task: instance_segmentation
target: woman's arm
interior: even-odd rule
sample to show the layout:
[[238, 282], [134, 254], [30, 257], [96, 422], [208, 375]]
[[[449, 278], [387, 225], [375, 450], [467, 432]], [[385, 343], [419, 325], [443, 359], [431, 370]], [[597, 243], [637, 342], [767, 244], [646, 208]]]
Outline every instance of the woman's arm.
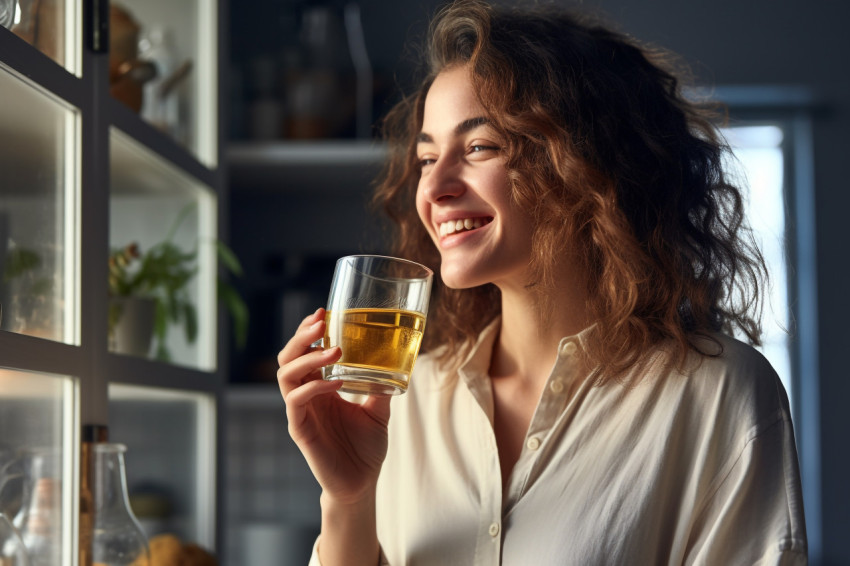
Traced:
[[350, 403], [336, 394], [342, 382], [322, 380], [320, 368], [335, 362], [342, 355], [338, 347], [323, 351], [310, 345], [324, 335], [325, 309], [319, 309], [303, 321], [292, 338], [278, 356], [280, 368], [277, 375], [281, 393], [285, 401], [290, 434], [302, 453], [321, 487], [322, 527], [319, 542], [319, 554], [323, 566], [378, 565], [379, 553], [375, 514], [375, 497], [377, 481], [387, 450], [387, 426], [389, 419], [389, 397], [370, 397], [362, 404]]
[[361, 502], [347, 504], [336, 501], [324, 494], [321, 498], [322, 520], [321, 533], [318, 544], [318, 551], [322, 565], [327, 566], [336, 564], [372, 566], [378, 566], [380, 549], [376, 530], [375, 497], [373, 493]]

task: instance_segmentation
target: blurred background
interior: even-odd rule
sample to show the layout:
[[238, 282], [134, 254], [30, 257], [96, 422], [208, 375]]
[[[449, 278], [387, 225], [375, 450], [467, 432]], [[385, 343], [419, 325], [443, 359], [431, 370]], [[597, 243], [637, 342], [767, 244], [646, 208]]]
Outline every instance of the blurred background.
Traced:
[[[386, 153], [374, 124], [415, 83], [426, 24], [442, 2], [434, 0], [183, 0], [116, 0], [104, 9], [80, 0], [0, 0], [0, 515], [0, 538], [15, 532], [25, 546], [35, 545], [29, 518], [37, 511], [52, 520], [46, 548], [60, 565], [73, 564], [75, 526], [85, 524], [85, 506], [75, 496], [86, 491], [86, 445], [108, 441], [125, 444], [128, 501], [146, 537], [205, 549], [226, 566], [305, 564], [319, 527], [318, 488], [288, 434], [284, 408], [275, 380], [276, 355], [302, 318], [325, 303], [334, 263], [343, 254], [384, 251], [383, 220], [368, 207], [370, 188]], [[749, 188], [749, 216], [772, 270], [763, 349], [790, 393], [802, 473], [812, 565], [850, 565], [850, 489], [849, 412], [850, 387], [844, 355], [849, 342], [846, 213], [850, 201], [844, 170], [850, 150], [849, 3], [824, 0], [558, 0], [559, 4], [600, 14], [625, 33], [678, 53], [694, 72], [694, 95], [726, 103], [729, 118], [722, 127], [738, 159], [728, 164]], [[37, 509], [35, 486], [50, 480], [52, 499]]]

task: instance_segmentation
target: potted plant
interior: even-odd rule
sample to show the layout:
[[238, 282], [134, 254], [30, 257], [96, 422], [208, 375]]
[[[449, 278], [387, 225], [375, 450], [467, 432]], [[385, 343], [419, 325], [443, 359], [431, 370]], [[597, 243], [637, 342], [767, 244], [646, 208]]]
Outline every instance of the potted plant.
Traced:
[[[189, 206], [180, 213], [164, 240], [144, 251], [134, 242], [111, 251], [109, 258], [109, 329], [111, 345], [116, 351], [147, 356], [152, 338], [156, 340], [155, 358], [169, 362], [171, 358], [166, 339], [171, 324], [182, 324], [187, 342], [192, 343], [197, 339], [198, 323], [197, 312], [188, 285], [197, 273], [198, 249], [183, 250], [172, 241], [177, 230], [190, 211]], [[217, 283], [217, 295], [230, 313], [234, 327], [234, 337], [238, 347], [244, 347], [247, 335], [248, 313], [246, 304], [236, 289], [219, 276]], [[242, 276], [242, 268], [234, 252], [221, 241], [214, 241], [220, 264], [232, 275]]]
[[[52, 329], [56, 327], [56, 302], [53, 296], [54, 279], [46, 273], [42, 256], [39, 251], [18, 245], [10, 241], [8, 249], [0, 250], [0, 328], [26, 334], [52, 336]], [[1, 240], [0, 245], [6, 245]]]

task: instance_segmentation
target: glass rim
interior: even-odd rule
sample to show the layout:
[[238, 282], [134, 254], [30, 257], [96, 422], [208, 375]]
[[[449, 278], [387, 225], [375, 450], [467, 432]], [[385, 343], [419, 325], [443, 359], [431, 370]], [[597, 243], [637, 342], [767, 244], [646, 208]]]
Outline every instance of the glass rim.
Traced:
[[93, 449], [95, 452], [110, 453], [123, 453], [127, 451], [126, 445], [122, 443], [102, 442], [93, 444]]
[[415, 266], [425, 271], [427, 275], [420, 277], [404, 277], [405, 280], [424, 281], [433, 278], [434, 273], [432, 269], [420, 263], [403, 258], [378, 254], [353, 254], [341, 257], [337, 261], [337, 263], [350, 259], [367, 258], [377, 258]]

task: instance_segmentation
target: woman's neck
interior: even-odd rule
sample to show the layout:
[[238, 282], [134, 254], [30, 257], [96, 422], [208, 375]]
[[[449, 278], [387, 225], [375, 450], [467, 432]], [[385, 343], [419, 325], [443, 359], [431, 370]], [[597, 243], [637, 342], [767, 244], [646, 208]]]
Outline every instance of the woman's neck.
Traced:
[[491, 377], [514, 376], [533, 382], [545, 381], [557, 356], [560, 340], [565, 336], [574, 335], [590, 325], [583, 286], [573, 285], [563, 285], [549, 293], [541, 295], [539, 290], [533, 288], [501, 288], [502, 311], [499, 335], [494, 345], [490, 371]]

